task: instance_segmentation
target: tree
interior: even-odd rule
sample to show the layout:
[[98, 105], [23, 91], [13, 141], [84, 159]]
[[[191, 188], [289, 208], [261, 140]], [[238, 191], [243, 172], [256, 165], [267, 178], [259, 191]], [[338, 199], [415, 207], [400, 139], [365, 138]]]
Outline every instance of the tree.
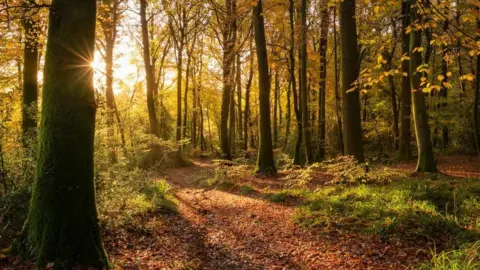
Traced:
[[108, 267], [107, 257], [103, 248], [97, 214], [95, 199], [93, 150], [94, 144], [96, 106], [93, 85], [93, 71], [90, 64], [93, 60], [95, 37], [96, 0], [53, 0], [51, 9], [44, 76], [42, 112], [39, 147], [37, 173], [28, 217], [21, 235], [12, 247], [12, 252], [27, 256], [35, 256], [37, 266], [43, 268], [49, 263], [54, 263], [55, 269], [70, 269], [77, 265], [102, 269]]
[[400, 113], [401, 124], [400, 129], [400, 136], [399, 145], [398, 160], [403, 161], [409, 161], [412, 157], [410, 144], [411, 136], [411, 97], [412, 99], [410, 80], [409, 63], [406, 59], [409, 55], [410, 36], [407, 32], [407, 29], [410, 25], [410, 4], [408, 1], [404, 0], [401, 7], [402, 25], [402, 56], [403, 60], [401, 65], [402, 79], [401, 104]]
[[433, 172], [437, 171], [436, 164], [433, 153], [433, 149], [431, 139], [431, 134], [428, 120], [428, 116], [425, 101], [425, 95], [421, 86], [422, 72], [417, 69], [422, 63], [421, 45], [422, 47], [421, 36], [422, 33], [421, 28], [418, 24], [418, 19], [416, 3], [412, 1], [409, 2], [412, 4], [410, 14], [411, 18], [411, 22], [415, 22], [415, 31], [410, 32], [410, 67], [413, 108], [413, 112], [418, 152], [418, 161], [416, 171], [421, 172]]
[[357, 81], [359, 76], [360, 58], [358, 49], [355, 10], [355, 0], [344, 0], [340, 5], [340, 30], [342, 61], [342, 81], [343, 113], [345, 154], [354, 156], [359, 162], [365, 161], [364, 152], [360, 108], [359, 89], [357, 85]]
[[318, 160], [323, 160], [325, 157], [326, 124], [326, 89], [327, 67], [327, 57], [328, 35], [329, 19], [328, 4], [325, 0], [321, 9], [320, 41], [319, 55], [320, 59], [320, 86], [319, 84], [318, 110]]
[[98, 9], [99, 17], [98, 15], [99, 24], [103, 33], [103, 40], [99, 39], [100, 47], [105, 51], [102, 53], [105, 63], [106, 89], [105, 97], [106, 95], [107, 116], [106, 116], [109, 153], [109, 158], [111, 162], [116, 162], [117, 159], [114, 142], [114, 134], [115, 130], [114, 125], [115, 103], [115, 97], [113, 89], [114, 79], [114, 52], [118, 29], [118, 24], [121, 10], [120, 9], [120, 5], [123, 0], [102, 0], [102, 1]]
[[[39, 46], [38, 42], [39, 38], [40, 28], [37, 21], [35, 20], [33, 15], [25, 14], [25, 18], [23, 20], [23, 25], [25, 32], [24, 50], [23, 69], [23, 84], [22, 119], [22, 127], [24, 148], [28, 148], [32, 147], [36, 144], [37, 128], [38, 100], [38, 83], [37, 76], [38, 72]], [[25, 7], [29, 9], [29, 3], [24, 3]]]
[[150, 127], [150, 133], [158, 137], [157, 118], [155, 105], [154, 92], [155, 85], [154, 72], [153, 66], [151, 60], [150, 41], [148, 28], [147, 13], [147, 0], [140, 0], [140, 18], [142, 34], [143, 56], [144, 61], [146, 78], [147, 94], [147, 103], [149, 119]]
[[308, 32], [307, 23], [307, 0], [301, 0], [300, 17], [301, 22], [300, 45], [300, 84], [301, 106], [302, 115], [303, 137], [304, 144], [305, 148], [306, 158], [306, 164], [313, 162], [313, 154], [311, 146], [311, 131], [309, 111], [308, 104], [308, 95], [307, 72], [307, 66], [308, 68], [307, 59], [307, 30]]
[[276, 170], [273, 155], [272, 137], [270, 115], [270, 85], [268, 60], [264, 24], [263, 9], [262, 0], [259, 0], [253, 9], [253, 16], [255, 39], [259, 76], [259, 99], [260, 121], [260, 141], [257, 162], [256, 174], [264, 174], [268, 175], [272, 174], [276, 174]]

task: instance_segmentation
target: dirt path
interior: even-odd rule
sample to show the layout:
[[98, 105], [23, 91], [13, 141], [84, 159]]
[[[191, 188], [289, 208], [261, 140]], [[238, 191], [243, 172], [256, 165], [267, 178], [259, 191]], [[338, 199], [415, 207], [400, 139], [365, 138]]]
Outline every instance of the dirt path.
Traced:
[[207, 161], [198, 161], [190, 168], [171, 169], [167, 173], [167, 179], [175, 188], [175, 193], [179, 203], [179, 214], [170, 216], [157, 216], [146, 217], [144, 221], [145, 235], [141, 237], [130, 237], [131, 232], [108, 237], [107, 249], [114, 262], [118, 265], [122, 265], [122, 269], [158, 269], [163, 268], [186, 269], [403, 269], [410, 264], [418, 263], [418, 249], [408, 248], [400, 242], [387, 244], [371, 236], [338, 233], [324, 234], [314, 230], [301, 228], [294, 224], [295, 208], [286, 205], [270, 203], [259, 197], [249, 197], [217, 190], [204, 190], [191, 187], [192, 178], [213, 169], [212, 163]]

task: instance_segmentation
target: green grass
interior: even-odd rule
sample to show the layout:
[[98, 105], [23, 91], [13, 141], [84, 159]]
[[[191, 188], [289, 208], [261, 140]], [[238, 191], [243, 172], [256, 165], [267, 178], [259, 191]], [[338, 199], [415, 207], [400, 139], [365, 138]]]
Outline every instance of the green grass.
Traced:
[[454, 247], [480, 238], [480, 201], [479, 197], [480, 187], [476, 179], [457, 180], [444, 178], [435, 181], [426, 179], [407, 179], [386, 185], [377, 185], [337, 186], [320, 189], [312, 193], [305, 204], [299, 208], [296, 217], [297, 223], [309, 227], [320, 227], [326, 229], [347, 230], [377, 234], [385, 238], [394, 235], [405, 237], [426, 237], [430, 239], [440, 239], [447, 241], [447, 246]]
[[431, 261], [422, 265], [419, 269], [424, 270], [476, 270], [480, 269], [480, 240], [478, 242], [468, 245], [460, 249], [443, 252], [437, 254], [433, 252]]

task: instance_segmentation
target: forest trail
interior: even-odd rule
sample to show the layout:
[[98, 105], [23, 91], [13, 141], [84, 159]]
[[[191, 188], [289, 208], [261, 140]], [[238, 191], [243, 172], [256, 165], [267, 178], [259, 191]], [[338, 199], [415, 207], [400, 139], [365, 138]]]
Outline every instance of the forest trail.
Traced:
[[[144, 228], [130, 231], [106, 237], [106, 247], [112, 261], [122, 269], [158, 269], [162, 268], [177, 269], [405, 269], [425, 258], [425, 252], [419, 252], [414, 243], [403, 243], [399, 241], [382, 242], [379, 237], [341, 232], [322, 233], [316, 230], [299, 227], [294, 223], [295, 207], [266, 201], [258, 194], [249, 195], [212, 189], [208, 190], [197, 188], [191, 182], [203, 174], [211, 173], [215, 166], [211, 161], [202, 160], [195, 161], [192, 167], [171, 169], [166, 172], [166, 179], [174, 188], [179, 207], [179, 215], [167, 215], [151, 214], [142, 218]], [[269, 179], [271, 183], [277, 179]]]

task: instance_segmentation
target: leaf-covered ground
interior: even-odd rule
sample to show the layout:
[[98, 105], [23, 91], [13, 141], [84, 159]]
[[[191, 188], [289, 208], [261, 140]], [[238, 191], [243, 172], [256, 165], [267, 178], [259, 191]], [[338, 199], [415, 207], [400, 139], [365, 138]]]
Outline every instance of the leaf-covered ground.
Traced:
[[[119, 269], [326, 269], [404, 269], [414, 268], [420, 262], [429, 259], [431, 247], [426, 242], [393, 238], [386, 240], [373, 235], [350, 233], [332, 230], [326, 232], [320, 228], [305, 228], [295, 224], [296, 203], [274, 203], [266, 200], [265, 194], [281, 190], [283, 185], [275, 178], [257, 179], [247, 176], [241, 178], [241, 183], [227, 189], [207, 188], [200, 188], [196, 180], [206, 175], [211, 175], [216, 165], [207, 160], [194, 161], [194, 166], [186, 168], [171, 169], [166, 172], [166, 179], [174, 188], [175, 197], [178, 204], [178, 214], [163, 214], [159, 212], [152, 212], [137, 217], [136, 226], [104, 232], [105, 246], [112, 262]], [[480, 177], [480, 163], [478, 159], [463, 157], [449, 157], [438, 160], [443, 173], [457, 177]], [[0, 268], [15, 269], [31, 269], [32, 265], [14, 258], [1, 257]], [[412, 172], [415, 164], [410, 163], [393, 166], [399, 170]], [[238, 187], [244, 185], [254, 189], [247, 192]], [[327, 181], [331, 180], [331, 176], [325, 175]], [[320, 183], [323, 179], [314, 179]]]

